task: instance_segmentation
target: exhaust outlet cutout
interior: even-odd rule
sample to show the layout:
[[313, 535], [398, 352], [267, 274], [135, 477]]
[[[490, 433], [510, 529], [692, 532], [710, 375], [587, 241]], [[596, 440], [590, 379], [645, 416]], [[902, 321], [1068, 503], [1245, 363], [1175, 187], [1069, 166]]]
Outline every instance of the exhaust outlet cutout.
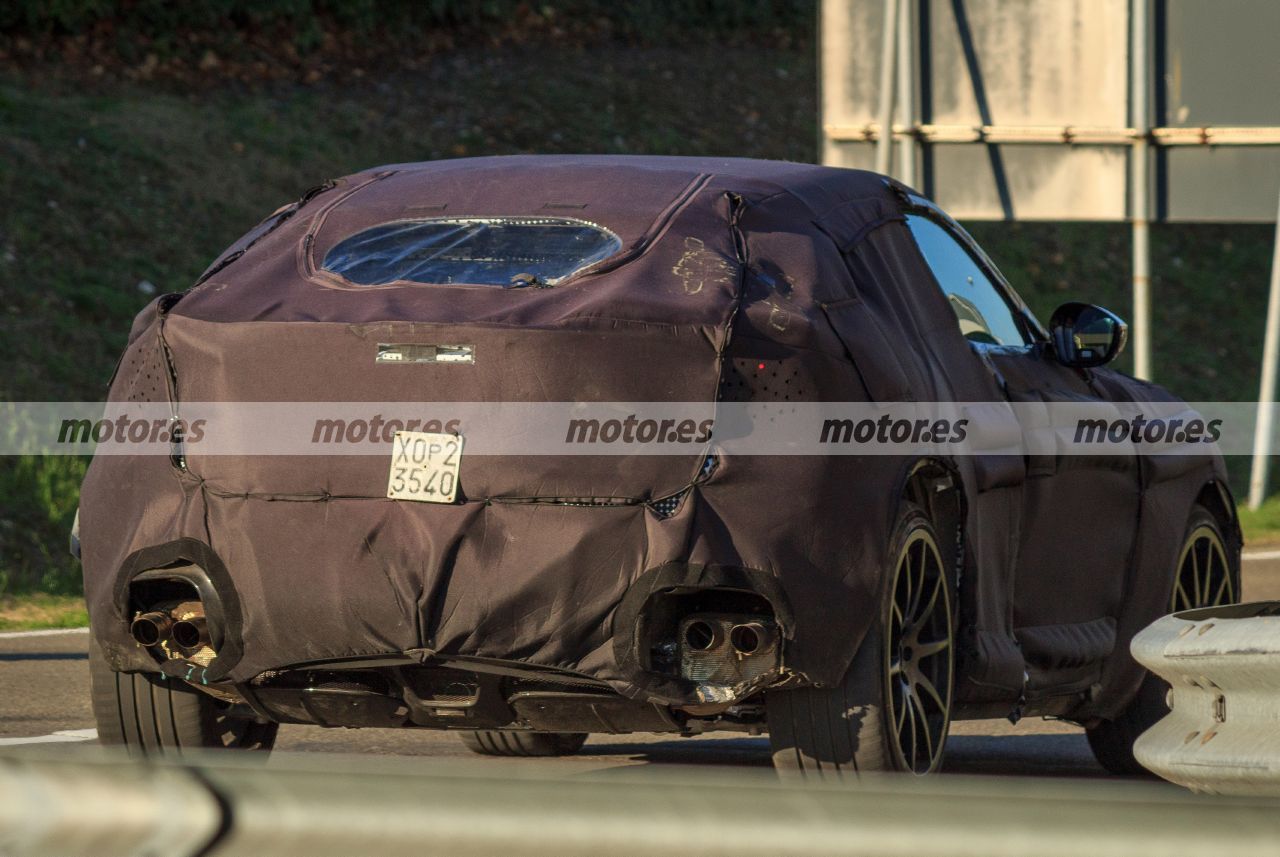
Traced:
[[150, 647], [159, 644], [170, 632], [173, 625], [172, 619], [169, 614], [161, 611], [152, 611], [138, 614], [130, 624], [130, 633], [134, 640], [145, 647]]

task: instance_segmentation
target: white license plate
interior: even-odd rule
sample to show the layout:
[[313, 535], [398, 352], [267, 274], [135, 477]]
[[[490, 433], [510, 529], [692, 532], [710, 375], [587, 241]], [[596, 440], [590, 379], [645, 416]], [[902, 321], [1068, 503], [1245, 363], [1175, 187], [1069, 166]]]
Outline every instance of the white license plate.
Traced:
[[397, 431], [394, 436], [393, 449], [388, 483], [387, 496], [392, 499], [440, 503], [454, 503], [457, 491], [463, 438], [458, 435], [409, 431]]

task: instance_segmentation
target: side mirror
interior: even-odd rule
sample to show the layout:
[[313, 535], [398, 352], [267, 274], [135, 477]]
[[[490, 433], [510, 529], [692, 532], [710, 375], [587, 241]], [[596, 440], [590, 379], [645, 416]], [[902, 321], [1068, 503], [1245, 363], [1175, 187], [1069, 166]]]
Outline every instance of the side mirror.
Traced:
[[1062, 365], [1073, 368], [1086, 368], [1100, 366], [1110, 362], [1121, 352], [1127, 340], [1128, 326], [1118, 316], [1100, 306], [1073, 302], [1061, 305], [1052, 315], [1049, 326], [1054, 356]]

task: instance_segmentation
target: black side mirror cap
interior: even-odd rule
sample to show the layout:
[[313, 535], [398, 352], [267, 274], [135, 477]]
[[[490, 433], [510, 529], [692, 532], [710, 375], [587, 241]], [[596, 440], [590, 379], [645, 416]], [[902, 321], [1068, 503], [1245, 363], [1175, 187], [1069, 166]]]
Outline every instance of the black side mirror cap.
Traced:
[[1076, 302], [1062, 304], [1053, 314], [1049, 325], [1053, 352], [1056, 360], [1063, 365], [1072, 368], [1091, 368], [1109, 363], [1119, 355], [1127, 341], [1128, 327], [1124, 321], [1107, 309], [1094, 305]]

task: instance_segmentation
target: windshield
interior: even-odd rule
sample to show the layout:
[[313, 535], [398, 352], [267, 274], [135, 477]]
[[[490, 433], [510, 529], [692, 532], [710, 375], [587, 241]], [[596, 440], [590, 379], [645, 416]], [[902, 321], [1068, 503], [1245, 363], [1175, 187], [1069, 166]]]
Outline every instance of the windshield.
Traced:
[[322, 267], [358, 285], [381, 285], [398, 281], [432, 284], [462, 283], [501, 286], [553, 285], [571, 275], [620, 251], [622, 241], [611, 231], [584, 221], [552, 218], [510, 217], [506, 218], [439, 218], [388, 223], [362, 231], [341, 241], [327, 253]]

